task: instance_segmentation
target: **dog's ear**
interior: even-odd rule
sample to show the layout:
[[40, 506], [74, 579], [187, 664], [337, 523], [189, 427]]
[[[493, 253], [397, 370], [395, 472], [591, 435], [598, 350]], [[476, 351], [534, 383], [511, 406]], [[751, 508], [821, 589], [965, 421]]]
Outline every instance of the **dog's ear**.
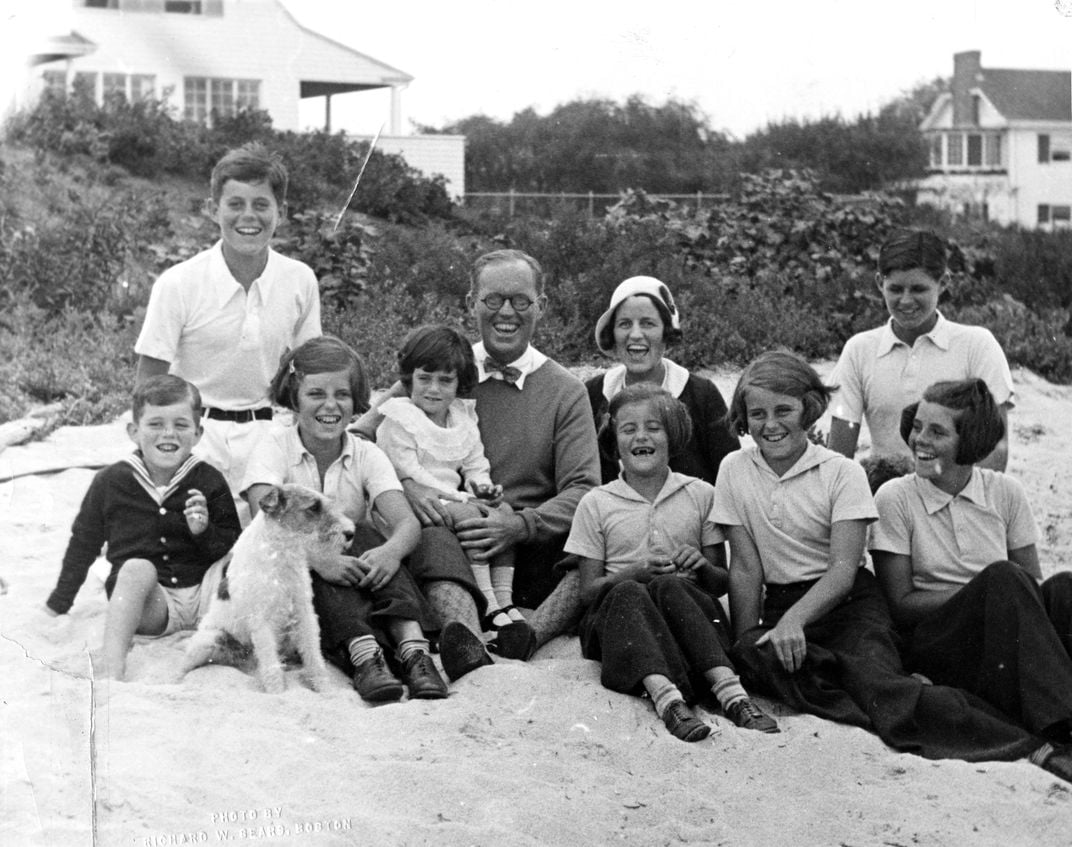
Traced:
[[323, 498], [311, 491], [302, 489], [293, 494], [293, 501], [296, 508], [305, 511], [309, 511], [313, 513], [320, 513], [322, 506]]
[[277, 486], [271, 486], [267, 493], [261, 498], [258, 505], [260, 510], [269, 515], [275, 515], [282, 511], [285, 506], [286, 498], [281, 488]]

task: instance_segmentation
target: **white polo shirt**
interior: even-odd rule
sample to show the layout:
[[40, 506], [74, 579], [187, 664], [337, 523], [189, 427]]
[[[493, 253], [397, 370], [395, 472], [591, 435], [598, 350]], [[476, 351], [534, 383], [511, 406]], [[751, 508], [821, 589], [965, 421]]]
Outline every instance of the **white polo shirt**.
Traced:
[[309, 266], [270, 250], [263, 274], [250, 285], [248, 292], [234, 279], [223, 257], [221, 241], [212, 247], [164, 271], [153, 285], [144, 323], [134, 352], [171, 363], [170, 371], [198, 387], [205, 405], [230, 410], [268, 406], [267, 391], [284, 352], [321, 333], [318, 281]]
[[720, 466], [716, 484], [712, 518], [719, 526], [742, 526], [754, 542], [762, 563], [764, 584], [787, 584], [821, 578], [830, 567], [830, 537], [833, 523], [846, 520], [874, 521], [877, 514], [864, 469], [861, 465], [824, 447], [810, 442], [801, 458], [779, 478], [768, 465], [757, 447], [746, 448], [727, 455]]
[[402, 487], [388, 458], [375, 444], [345, 433], [342, 454], [328, 467], [321, 485], [316, 459], [302, 444], [296, 425], [273, 423], [260, 440], [249, 459], [241, 489], [244, 493], [255, 484], [280, 485], [290, 483], [303, 485], [331, 497], [337, 507], [356, 524], [368, 521], [369, 511], [377, 498], [386, 491], [402, 491]]
[[650, 502], [620, 478], [587, 492], [579, 503], [569, 535], [564, 547], [565, 552], [605, 563], [605, 573], [613, 574], [646, 560], [652, 553], [651, 545], [658, 538], [667, 553], [685, 544], [698, 549], [723, 542], [724, 536], [710, 519], [714, 487], [702, 480], [671, 471], [654, 501]]
[[929, 481], [913, 474], [886, 482], [875, 495], [880, 520], [872, 527], [868, 549], [909, 556], [912, 564], [913, 587], [918, 590], [939, 590], [965, 584], [991, 563], [1009, 558], [1007, 552], [1037, 543], [1038, 530], [1021, 482], [1007, 474], [975, 467], [967, 485], [956, 496], [946, 493]]
[[845, 345], [828, 383], [840, 387], [831, 402], [831, 414], [856, 425], [865, 417], [872, 439], [871, 456], [912, 456], [900, 434], [900, 415], [904, 408], [920, 399], [925, 389], [935, 382], [976, 378], [983, 378], [998, 404], [1012, 403], [1013, 387], [1011, 373], [1003, 351], [993, 335], [983, 327], [962, 325], [947, 320], [939, 314], [935, 327], [909, 347], [894, 334], [890, 321], [880, 327], [854, 335]]

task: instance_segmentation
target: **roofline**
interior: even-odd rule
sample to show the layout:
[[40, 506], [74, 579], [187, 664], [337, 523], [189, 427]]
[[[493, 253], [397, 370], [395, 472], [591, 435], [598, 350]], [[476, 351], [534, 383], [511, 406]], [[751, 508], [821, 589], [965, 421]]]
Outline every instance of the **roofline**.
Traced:
[[276, 4], [292, 22], [296, 27], [310, 35], [325, 42], [354, 54], [373, 63], [381, 66], [398, 75], [400, 83], [408, 84], [414, 80], [413, 76], [393, 66], [387, 64], [373, 57], [363, 53], [351, 47], [324, 35], [300, 23], [281, 0], [275, 0]]
[[945, 103], [952, 99], [952, 93], [948, 91], [943, 91], [938, 95], [927, 114], [921, 122], [919, 128], [922, 132], [931, 129], [934, 121], [937, 119], [938, 112], [944, 107]]
[[1028, 68], [1008, 68], [984, 67], [980, 66], [980, 72], [985, 76], [986, 71], [995, 71], [1007, 73], [1040, 73], [1071, 74], [1072, 70], [1066, 69]]

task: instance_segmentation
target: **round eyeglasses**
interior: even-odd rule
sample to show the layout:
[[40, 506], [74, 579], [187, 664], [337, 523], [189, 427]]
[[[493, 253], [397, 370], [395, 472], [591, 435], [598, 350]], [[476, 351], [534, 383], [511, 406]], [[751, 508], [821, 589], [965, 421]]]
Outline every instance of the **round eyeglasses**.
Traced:
[[506, 302], [509, 302], [513, 310], [517, 312], [524, 312], [528, 310], [534, 301], [525, 295], [521, 294], [512, 295], [505, 297], [497, 293], [493, 293], [479, 299], [489, 310], [496, 311], [500, 310]]

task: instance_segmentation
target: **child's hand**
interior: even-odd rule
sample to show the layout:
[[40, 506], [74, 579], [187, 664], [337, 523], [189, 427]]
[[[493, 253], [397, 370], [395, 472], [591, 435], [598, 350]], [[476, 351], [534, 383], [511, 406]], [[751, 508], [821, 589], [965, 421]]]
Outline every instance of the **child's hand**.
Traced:
[[471, 483], [469, 486], [471, 493], [480, 500], [490, 506], [497, 506], [501, 503], [503, 495], [503, 488], [501, 485], [481, 484], [475, 484]]
[[806, 656], [806, 640], [801, 626], [787, 613], [774, 628], [768, 631], [755, 642], [757, 646], [769, 642], [782, 665], [788, 672], [793, 673], [801, 667]]
[[669, 559], [676, 567], [679, 572], [686, 573], [690, 573], [695, 571], [706, 564], [710, 564], [701, 551], [690, 545], [681, 545]]
[[209, 522], [207, 500], [201, 492], [195, 489], [189, 489], [188, 493], [190, 496], [185, 503], [184, 513], [189, 530], [195, 537], [201, 534], [208, 528]]
[[59, 617], [60, 613], [57, 612], [50, 607], [46, 603], [41, 607], [45, 614], [51, 617]]
[[628, 578], [643, 583], [649, 582], [656, 576], [675, 573], [676, 567], [673, 563], [661, 558], [650, 558], [646, 561], [635, 565], [626, 570], [623, 575]]
[[345, 555], [340, 555], [330, 558], [318, 559], [310, 563], [310, 567], [325, 581], [338, 585], [358, 586], [364, 578], [367, 570], [366, 566], [356, 557]]
[[400, 560], [381, 545], [364, 552], [358, 559], [366, 570], [364, 576], [358, 584], [358, 587], [373, 591], [383, 588], [394, 576], [398, 571], [401, 565]]

